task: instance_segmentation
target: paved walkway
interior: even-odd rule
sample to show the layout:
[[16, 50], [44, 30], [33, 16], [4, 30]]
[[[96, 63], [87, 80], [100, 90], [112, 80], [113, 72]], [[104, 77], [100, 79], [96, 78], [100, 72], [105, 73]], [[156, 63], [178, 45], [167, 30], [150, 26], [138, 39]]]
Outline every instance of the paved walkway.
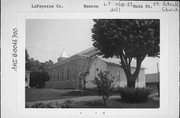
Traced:
[[[96, 100], [100, 100], [103, 98], [100, 96], [81, 96], [83, 97], [69, 98], [70, 99], [77, 102], [80, 101], [89, 101]], [[66, 99], [68, 98], [64, 99], [51, 100], [39, 101], [39, 102], [47, 104], [50, 103], [56, 103], [61, 104], [65, 101], [69, 99]], [[30, 106], [37, 102], [37, 101], [33, 102], [26, 102], [26, 105]], [[118, 95], [114, 96], [109, 97], [111, 98], [120, 98], [120, 96]]]

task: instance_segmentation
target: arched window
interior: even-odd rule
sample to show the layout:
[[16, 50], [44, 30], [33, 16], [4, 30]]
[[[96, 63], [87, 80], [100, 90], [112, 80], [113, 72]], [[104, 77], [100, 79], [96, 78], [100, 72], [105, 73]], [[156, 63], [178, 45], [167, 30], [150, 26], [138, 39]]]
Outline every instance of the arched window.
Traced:
[[62, 70], [62, 82], [64, 79], [64, 72]]
[[54, 74], [54, 80], [53, 78], [54, 82], [56, 78], [55, 72]]
[[57, 73], [57, 81], [59, 81], [59, 73]]
[[67, 80], [69, 80], [69, 69], [67, 67]]

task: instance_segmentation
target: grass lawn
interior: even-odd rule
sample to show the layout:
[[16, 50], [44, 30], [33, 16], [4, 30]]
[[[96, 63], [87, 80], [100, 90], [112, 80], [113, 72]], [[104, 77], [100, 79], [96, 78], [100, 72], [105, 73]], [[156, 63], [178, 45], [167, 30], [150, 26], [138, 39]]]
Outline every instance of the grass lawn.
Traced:
[[[70, 98], [82, 96], [82, 92], [80, 91], [68, 89], [62, 90], [64, 89], [38, 89], [30, 88], [26, 88], [25, 91], [25, 101], [28, 102], [38, 101], [45, 100], [52, 100], [59, 99]], [[83, 96], [92, 95], [90, 96], [97, 95], [97, 93], [96, 92], [88, 91], [84, 91], [83, 94]]]
[[[66, 90], [58, 89], [42, 89], [26, 88], [25, 99], [26, 97], [26, 102], [40, 101], [43, 100], [54, 100], [58, 99], [73, 98], [82, 96], [82, 92], [77, 90], [65, 89]], [[154, 100], [150, 99], [147, 102], [143, 103], [128, 103], [121, 101], [120, 97], [118, 98], [110, 98], [108, 102], [108, 107], [106, 108], [159, 108], [159, 101]], [[104, 108], [103, 101], [101, 100], [95, 100], [91, 101], [74, 101], [74, 105], [72, 105], [76, 108]], [[97, 93], [92, 91], [84, 91], [83, 96], [97, 96]], [[119, 94], [116, 92], [112, 94], [115, 95]]]
[[[113, 98], [115, 99], [109, 99], [107, 108], [159, 108], [159, 101], [156, 101], [151, 99], [146, 102], [142, 103], [126, 103], [120, 100], [121, 99], [117, 99]], [[105, 108], [103, 104], [102, 100], [95, 100], [97, 101], [93, 101], [79, 102], [75, 102], [74, 105], [75, 108]]]

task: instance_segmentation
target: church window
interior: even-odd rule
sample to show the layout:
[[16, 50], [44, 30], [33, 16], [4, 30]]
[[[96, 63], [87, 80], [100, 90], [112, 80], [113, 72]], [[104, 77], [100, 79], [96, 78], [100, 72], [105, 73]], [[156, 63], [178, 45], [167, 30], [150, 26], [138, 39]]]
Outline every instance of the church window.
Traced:
[[51, 81], [53, 81], [53, 73], [51, 73]]
[[53, 81], [57, 80], [56, 79], [56, 73], [54, 71]]
[[59, 82], [59, 73], [57, 73], [57, 79]]
[[61, 73], [59, 71], [59, 81], [61, 81]]
[[69, 69], [67, 69], [67, 80], [69, 80]]
[[63, 76], [64, 73], [62, 71], [62, 80], [64, 80], [64, 74]]

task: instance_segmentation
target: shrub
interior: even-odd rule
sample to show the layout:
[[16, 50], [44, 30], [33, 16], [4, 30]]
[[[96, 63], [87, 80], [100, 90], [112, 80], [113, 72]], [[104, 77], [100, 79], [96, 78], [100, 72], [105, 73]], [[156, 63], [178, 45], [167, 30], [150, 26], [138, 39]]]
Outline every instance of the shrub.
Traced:
[[65, 102], [61, 104], [61, 108], [73, 108], [74, 104], [74, 101], [70, 99], [65, 101], [63, 101]]
[[133, 103], [138, 103], [145, 102], [147, 101], [149, 96], [151, 92], [150, 89], [142, 88], [130, 88], [124, 87], [126, 88], [119, 88], [119, 92], [122, 100], [126, 102]]
[[96, 85], [96, 89], [99, 95], [102, 96], [102, 97], [105, 107], [107, 107], [107, 101], [109, 98], [111, 94], [112, 96], [113, 87], [113, 83], [114, 77], [111, 76], [109, 72], [105, 71], [104, 72], [100, 72], [98, 75], [98, 77], [95, 77], [94, 84]]
[[91, 92], [96, 92], [96, 88], [85, 88], [84, 90]]
[[37, 102], [32, 105], [33, 106], [27, 105], [24, 107], [29, 108], [73, 108], [74, 104], [73, 100], [70, 99], [65, 101], [63, 102], [65, 103], [59, 104], [56, 102], [55, 104], [51, 103], [46, 103], [48, 104], [41, 102]]
[[49, 76], [47, 72], [43, 71], [42, 72], [40, 71], [36, 72], [31, 72], [30, 81], [30, 87], [40, 88], [44, 88], [45, 86], [45, 82], [49, 80], [50, 77]]
[[45, 104], [41, 102], [37, 102], [30, 107], [32, 108], [45, 108]]
[[86, 78], [89, 73], [90, 72], [81, 72], [79, 76], [79, 82], [80, 80], [79, 88], [81, 89], [85, 89], [86, 87], [85, 88], [86, 82], [87, 84]]
[[40, 102], [36, 102], [36, 103], [31, 106], [32, 107], [28, 106], [25, 108], [60, 108], [60, 106], [57, 102], [54, 106], [53, 103], [47, 103], [47, 104]]
[[25, 108], [30, 108], [30, 106], [29, 105], [25, 105]]
[[48, 103], [47, 105], [46, 103], [46, 108], [59, 108], [59, 107], [57, 103], [54, 105], [52, 103]]

